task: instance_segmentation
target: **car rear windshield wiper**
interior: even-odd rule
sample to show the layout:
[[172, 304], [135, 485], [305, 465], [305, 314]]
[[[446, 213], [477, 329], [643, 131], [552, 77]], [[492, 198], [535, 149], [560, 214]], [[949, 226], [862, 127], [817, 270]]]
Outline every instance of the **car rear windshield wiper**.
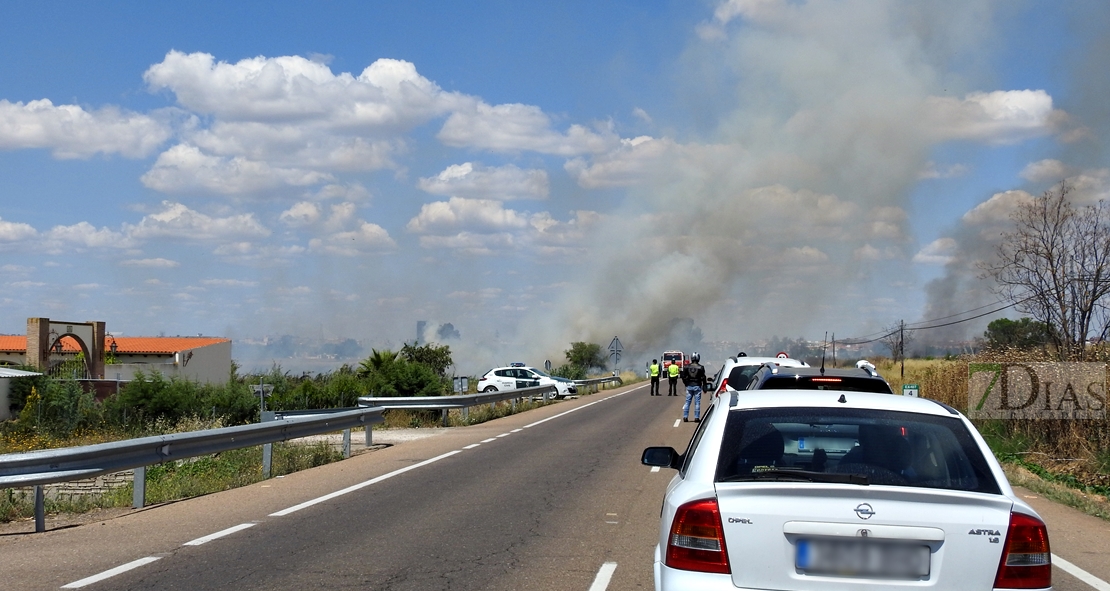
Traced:
[[718, 479], [718, 482], [735, 482], [765, 480], [834, 483], [869, 485], [869, 479], [867, 475], [846, 473], [830, 473], [799, 470], [771, 469], [742, 474], [737, 474]]

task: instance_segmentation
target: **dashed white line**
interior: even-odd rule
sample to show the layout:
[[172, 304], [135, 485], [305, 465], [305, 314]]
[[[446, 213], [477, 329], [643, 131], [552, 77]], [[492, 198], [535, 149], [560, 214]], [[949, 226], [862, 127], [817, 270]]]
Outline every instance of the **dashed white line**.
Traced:
[[659, 466], [655, 466], [651, 468], [651, 472], [654, 473], [656, 473], [660, 471], [660, 467]]
[[617, 562], [607, 562], [602, 565], [588, 591], [605, 591], [607, 588], [615, 571], [617, 566]]
[[190, 541], [182, 544], [186, 546], [198, 546], [208, 542], [231, 534], [254, 526], [256, 523], [245, 523]]
[[479, 443], [487, 443], [492, 442], [496, 440], [496, 438], [489, 438], [484, 440], [483, 440]]
[[465, 450], [473, 449], [480, 446], [482, 444], [478, 443], [474, 443], [476, 444], [471, 444], [463, 447], [462, 449]]
[[1051, 555], [1052, 564], [1059, 567], [1063, 570], [1095, 589], [1099, 591], [1110, 591], [1110, 584], [1098, 578], [1055, 554]]
[[353, 492], [401, 474], [433, 463], [454, 455], [460, 453], [460, 450], [455, 450], [386, 474], [326, 495], [307, 501], [286, 509], [270, 514], [271, 517], [277, 517], [284, 516], [319, 503]]
[[510, 433], [515, 433], [519, 432], [523, 430], [522, 428], [518, 428], [510, 431]]
[[497, 435], [496, 438], [502, 438], [507, 436], [511, 434], [509, 433], [502, 433], [504, 434]]
[[673, 427], [675, 428], [679, 427], [682, 421], [680, 420], [682, 419], [676, 419], [674, 424]]
[[61, 586], [65, 589], [74, 589], [83, 587], [112, 577], [156, 561], [161, 557], [146, 557], [125, 564], [92, 576]]

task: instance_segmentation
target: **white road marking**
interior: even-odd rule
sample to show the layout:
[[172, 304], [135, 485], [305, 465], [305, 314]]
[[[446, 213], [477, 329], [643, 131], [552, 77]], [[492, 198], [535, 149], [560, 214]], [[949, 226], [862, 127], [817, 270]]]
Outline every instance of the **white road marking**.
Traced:
[[1059, 567], [1063, 570], [1095, 589], [1099, 591], [1110, 591], [1110, 584], [1094, 576], [1075, 565], [1055, 554], [1051, 555], [1052, 564]]
[[478, 443], [474, 443], [476, 444], [471, 444], [463, 447], [462, 449], [466, 450], [473, 449], [480, 446], [482, 444]]
[[523, 430], [522, 428], [517, 428], [519, 429], [514, 429], [509, 432], [511, 433], [515, 433], [519, 432]]
[[680, 420], [682, 419], [676, 419], [676, 420], [673, 426], [675, 428], [679, 427], [682, 421]]
[[588, 591], [605, 591], [607, 588], [615, 571], [617, 566], [617, 562], [607, 562], [602, 565]]
[[647, 386], [644, 385], [601, 399], [564, 412], [535, 422], [524, 426], [524, 429], [530, 428], [546, 422], [552, 420], [562, 417], [569, 414], [589, 407], [612, 399], [626, 394]]
[[507, 436], [511, 434], [509, 433], [504, 433], [497, 436], [495, 437], [498, 438], [502, 438]]
[[479, 443], [487, 443], [492, 442], [496, 440], [496, 438], [489, 438], [484, 440], [483, 440]]
[[319, 503], [353, 492], [401, 474], [433, 463], [462, 452], [459, 450], [455, 450], [386, 474], [332, 493], [307, 501], [286, 509], [268, 515], [274, 517], [284, 516]]
[[659, 466], [655, 466], [651, 468], [651, 472], [654, 473], [656, 473], [660, 471], [660, 467]]
[[61, 586], [65, 589], [74, 589], [83, 587], [115, 576], [156, 561], [161, 557], [146, 557], [125, 564], [92, 576]]
[[198, 546], [208, 542], [237, 532], [254, 526], [256, 523], [245, 523], [200, 538], [184, 543], [185, 546]]

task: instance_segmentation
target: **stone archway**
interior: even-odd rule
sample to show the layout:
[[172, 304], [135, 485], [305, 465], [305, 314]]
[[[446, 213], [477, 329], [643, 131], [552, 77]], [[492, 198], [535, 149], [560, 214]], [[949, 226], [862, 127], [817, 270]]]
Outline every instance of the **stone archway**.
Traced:
[[44, 371], [48, 369], [50, 349], [63, 337], [71, 337], [78, 343], [85, 358], [90, 378], [103, 379], [105, 360], [104, 344], [106, 332], [104, 321], [73, 322], [53, 321], [48, 318], [27, 318], [27, 340], [26, 363]]

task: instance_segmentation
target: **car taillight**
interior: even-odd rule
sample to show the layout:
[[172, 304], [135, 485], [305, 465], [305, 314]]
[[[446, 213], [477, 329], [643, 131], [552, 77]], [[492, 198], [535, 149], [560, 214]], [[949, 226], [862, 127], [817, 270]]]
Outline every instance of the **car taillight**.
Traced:
[[721, 393], [725, 392], [728, 382], [727, 378], [723, 378], [715, 394], [715, 395], [719, 396]]
[[666, 566], [677, 569], [711, 573], [730, 574], [731, 570], [725, 545], [723, 529], [717, 499], [703, 499], [684, 504], [678, 508], [670, 532], [665, 561]]
[[1051, 587], [1051, 556], [1046, 525], [1039, 519], [1020, 513], [1011, 513], [1009, 525], [1002, 556], [998, 569], [994, 585], [995, 589], [1035, 589]]

